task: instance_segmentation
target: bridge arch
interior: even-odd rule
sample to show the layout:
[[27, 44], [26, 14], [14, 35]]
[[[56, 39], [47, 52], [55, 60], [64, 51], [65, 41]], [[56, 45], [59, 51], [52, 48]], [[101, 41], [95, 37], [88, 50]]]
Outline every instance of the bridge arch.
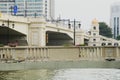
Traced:
[[58, 32], [50, 31], [46, 31], [46, 45], [49, 46], [62, 46], [68, 44], [72, 45], [73, 44], [73, 40], [70, 36], [65, 33]]

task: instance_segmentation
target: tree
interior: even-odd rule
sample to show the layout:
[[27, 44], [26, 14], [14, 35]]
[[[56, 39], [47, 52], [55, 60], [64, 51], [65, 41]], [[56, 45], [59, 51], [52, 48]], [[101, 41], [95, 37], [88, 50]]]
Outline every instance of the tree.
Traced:
[[99, 34], [106, 37], [111, 38], [112, 38], [112, 29], [104, 22], [99, 22]]
[[119, 35], [115, 38], [118, 40], [120, 40], [120, 35]]

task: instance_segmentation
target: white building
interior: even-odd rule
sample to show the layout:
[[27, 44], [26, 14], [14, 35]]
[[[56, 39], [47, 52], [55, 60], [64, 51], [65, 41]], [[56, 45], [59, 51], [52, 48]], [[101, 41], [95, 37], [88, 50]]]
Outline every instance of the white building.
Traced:
[[115, 39], [119, 34], [120, 36], [120, 2], [116, 2], [118, 3], [114, 3], [111, 7], [111, 18], [110, 19], [111, 25], [113, 36]]
[[[88, 43], [87, 41], [88, 46], [119, 46], [120, 45], [120, 41], [110, 38], [104, 37], [106, 36], [99, 35], [99, 23], [95, 18], [92, 22], [90, 31], [88, 31], [90, 32], [86, 34], [84, 31], [83, 34], [81, 37], [83, 39], [88, 39]], [[80, 43], [80, 44], [84, 44], [82, 43], [84, 42]], [[82, 41], [80, 40], [79, 40], [80, 42]], [[77, 41], [77, 43], [78, 43], [78, 42]], [[84, 43], [85, 45], [85, 42]]]
[[36, 17], [43, 16], [48, 19], [54, 18], [54, 0], [0, 0], [0, 10], [2, 13], [15, 14], [13, 13], [14, 9], [13, 9], [15, 4], [16, 6], [17, 4], [18, 10], [18, 11], [16, 15], [19, 16], [23, 16], [28, 17], [26, 16], [31, 17]]

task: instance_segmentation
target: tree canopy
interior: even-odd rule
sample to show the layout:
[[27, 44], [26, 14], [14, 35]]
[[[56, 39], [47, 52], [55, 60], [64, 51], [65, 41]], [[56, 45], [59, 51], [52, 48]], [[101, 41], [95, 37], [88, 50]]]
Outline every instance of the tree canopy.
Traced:
[[119, 35], [115, 38], [118, 40], [120, 40], [120, 35]]
[[99, 22], [99, 34], [106, 37], [111, 38], [112, 38], [112, 31], [110, 27], [104, 22]]

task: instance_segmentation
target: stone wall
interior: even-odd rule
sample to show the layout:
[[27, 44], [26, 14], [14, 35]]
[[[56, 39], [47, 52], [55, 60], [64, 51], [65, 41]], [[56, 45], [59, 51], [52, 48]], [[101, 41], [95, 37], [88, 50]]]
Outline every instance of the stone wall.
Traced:
[[8, 47], [4, 48], [0, 48], [0, 59], [1, 63], [3, 61], [9, 61], [7, 62], [11, 61], [11, 60], [16, 62], [17, 61], [21, 61], [19, 62], [24, 61], [71, 61], [88, 60], [104, 60], [108, 58], [113, 59], [119, 60], [120, 58], [120, 53], [119, 55], [120, 50], [120, 47], [16, 47], [14, 48]]

